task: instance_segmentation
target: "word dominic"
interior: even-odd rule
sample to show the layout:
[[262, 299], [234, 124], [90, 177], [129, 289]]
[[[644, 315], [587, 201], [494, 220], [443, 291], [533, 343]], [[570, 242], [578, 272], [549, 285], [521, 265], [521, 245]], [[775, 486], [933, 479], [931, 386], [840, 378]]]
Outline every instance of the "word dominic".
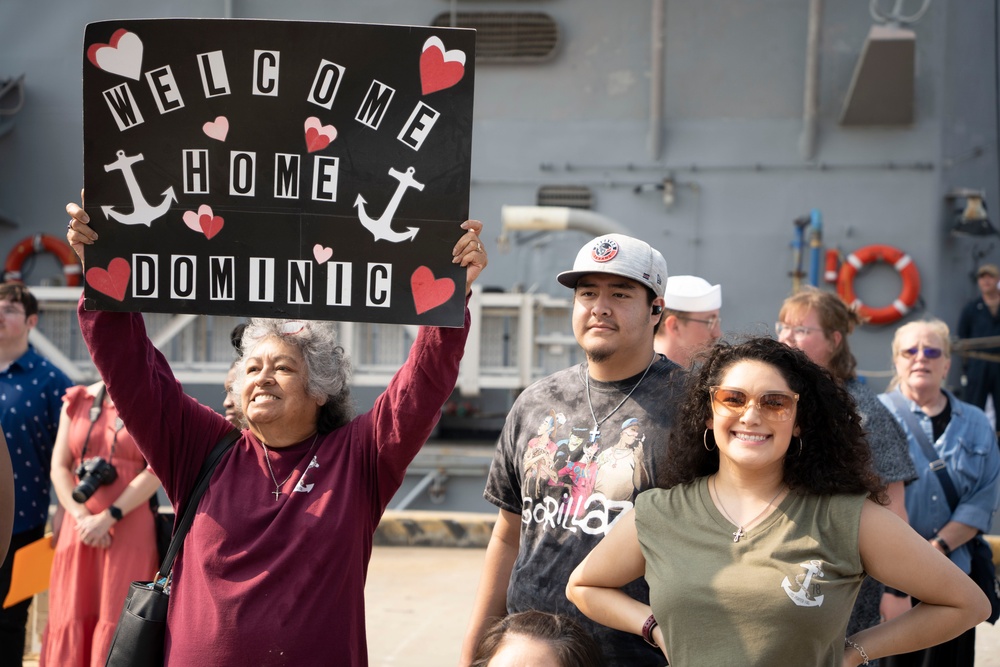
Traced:
[[[194, 255], [171, 255], [166, 265], [161, 267], [159, 255], [133, 253], [131, 267], [131, 293], [134, 298], [206, 299], [213, 301], [234, 301], [237, 297], [237, 262], [234, 256], [212, 256], [207, 258], [208, 267], [198, 267], [199, 257]], [[249, 302], [271, 303], [278, 302], [301, 305], [313, 305], [316, 294], [316, 280], [325, 280], [325, 306], [352, 306], [353, 265], [348, 262], [327, 261], [321, 265], [309, 260], [288, 260], [285, 267], [286, 279], [279, 284], [278, 262], [275, 258], [250, 257], [246, 266], [245, 285], [248, 291], [246, 298]], [[391, 304], [392, 264], [370, 262], [363, 268], [365, 284], [365, 306], [389, 308]], [[199, 270], [207, 272], [207, 294], [198, 294]], [[325, 267], [325, 276], [317, 276]]]

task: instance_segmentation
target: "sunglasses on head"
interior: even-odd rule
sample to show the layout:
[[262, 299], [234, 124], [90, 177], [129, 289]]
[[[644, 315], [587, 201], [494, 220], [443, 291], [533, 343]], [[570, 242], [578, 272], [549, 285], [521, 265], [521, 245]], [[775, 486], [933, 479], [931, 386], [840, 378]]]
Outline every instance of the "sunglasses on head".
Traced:
[[712, 386], [710, 392], [713, 409], [715, 413], [724, 416], [734, 416], [741, 417], [752, 403], [763, 418], [769, 421], [787, 421], [792, 419], [799, 394], [795, 393], [776, 391], [765, 392], [755, 396], [751, 396], [744, 390], [730, 387]]
[[942, 348], [928, 347], [914, 347], [900, 350], [900, 354], [905, 358], [910, 359], [915, 357], [921, 350], [925, 359], [936, 359], [941, 357], [943, 353]]

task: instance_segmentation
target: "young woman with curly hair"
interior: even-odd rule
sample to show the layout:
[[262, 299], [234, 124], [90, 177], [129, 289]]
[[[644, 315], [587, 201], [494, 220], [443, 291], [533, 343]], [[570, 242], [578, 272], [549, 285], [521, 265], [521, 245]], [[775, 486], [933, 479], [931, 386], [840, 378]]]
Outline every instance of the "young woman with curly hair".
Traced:
[[[974, 583], [884, 506], [884, 492], [873, 470], [860, 422], [846, 389], [799, 351], [768, 338], [753, 338], [739, 344], [715, 346], [692, 376], [671, 437], [665, 488], [648, 490], [572, 574], [566, 593], [584, 614], [605, 625], [640, 634], [663, 650], [674, 666], [805, 664], [844, 667], [947, 640], [987, 617], [989, 605]], [[848, 619], [862, 580], [869, 575], [925, 601], [891, 622], [845, 637]], [[644, 605], [621, 593], [619, 587], [643, 574], [650, 586], [650, 605]]]

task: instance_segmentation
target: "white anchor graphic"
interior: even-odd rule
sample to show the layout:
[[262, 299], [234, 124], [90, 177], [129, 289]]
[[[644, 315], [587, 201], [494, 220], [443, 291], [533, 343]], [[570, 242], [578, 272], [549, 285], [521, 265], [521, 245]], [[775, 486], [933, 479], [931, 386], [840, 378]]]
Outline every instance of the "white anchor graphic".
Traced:
[[172, 202], [178, 201], [172, 186], [162, 193], [164, 198], [160, 204], [153, 206], [146, 201], [132, 169], [134, 164], [144, 159], [141, 153], [130, 157], [125, 155], [123, 149], [116, 152], [118, 160], [103, 167], [107, 173], [119, 169], [124, 176], [133, 204], [133, 212], [129, 214], [124, 214], [117, 211], [111, 206], [102, 206], [101, 208], [106, 217], [127, 225], [136, 225], [140, 224], [151, 226], [152, 221], [160, 217], [166, 213]]
[[811, 560], [807, 562], [798, 564], [807, 571], [795, 577], [796, 582], [801, 587], [793, 592], [792, 586], [787, 576], [783, 579], [781, 586], [789, 597], [797, 606], [810, 607], [820, 606], [825, 598], [823, 594], [813, 597], [809, 592], [812, 577], [823, 578], [824, 576], [821, 560]]
[[363, 226], [373, 234], [375, 240], [385, 240], [396, 243], [414, 239], [420, 228], [409, 227], [406, 232], [396, 232], [391, 227], [392, 219], [406, 189], [412, 187], [421, 192], [424, 188], [424, 184], [418, 182], [412, 177], [416, 170], [410, 166], [404, 174], [390, 167], [388, 174], [400, 182], [381, 217], [375, 220], [369, 217], [365, 210], [366, 201], [360, 193], [354, 204], [358, 211], [359, 219]]
[[314, 483], [304, 484], [304, 482], [306, 475], [310, 469], [320, 467], [315, 454], [293, 490], [293, 492], [310, 493], [314, 486]]

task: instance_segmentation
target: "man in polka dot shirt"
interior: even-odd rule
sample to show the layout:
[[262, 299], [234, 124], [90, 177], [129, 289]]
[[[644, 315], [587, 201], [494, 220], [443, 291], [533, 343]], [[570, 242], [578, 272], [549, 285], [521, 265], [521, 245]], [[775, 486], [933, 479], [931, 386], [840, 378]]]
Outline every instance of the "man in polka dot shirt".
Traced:
[[[9, 552], [0, 570], [0, 602], [6, 597], [10, 584], [13, 556], [17, 549], [42, 537], [48, 517], [51, 455], [62, 405], [62, 395], [72, 383], [60, 369], [36, 352], [28, 342], [29, 333], [39, 320], [37, 299], [20, 283], [0, 283], [0, 425], [5, 435], [13, 469], [15, 497], [13, 531]], [[22, 664], [29, 600], [0, 611], [0, 667]]]

